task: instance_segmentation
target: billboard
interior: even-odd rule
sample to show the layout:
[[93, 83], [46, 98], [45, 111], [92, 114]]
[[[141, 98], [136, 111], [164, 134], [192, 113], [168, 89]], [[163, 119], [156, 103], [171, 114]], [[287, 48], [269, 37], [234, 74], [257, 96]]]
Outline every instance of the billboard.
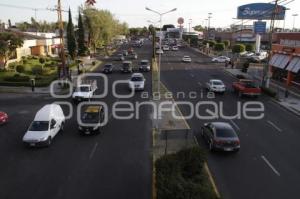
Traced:
[[[248, 4], [240, 6], [237, 11], [237, 18], [240, 19], [244, 19], [263, 20], [271, 20], [275, 9], [275, 5], [274, 4], [266, 3], [254, 3], [252, 4]], [[283, 6], [278, 5], [276, 11], [275, 20], [284, 20], [286, 8]]]
[[262, 34], [266, 33], [266, 22], [261, 21], [258, 21], [254, 22], [254, 32], [257, 34]]

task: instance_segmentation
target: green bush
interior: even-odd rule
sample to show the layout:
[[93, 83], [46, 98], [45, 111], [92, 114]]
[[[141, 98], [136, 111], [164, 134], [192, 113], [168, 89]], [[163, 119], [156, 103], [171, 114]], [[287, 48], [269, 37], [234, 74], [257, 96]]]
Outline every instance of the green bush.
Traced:
[[254, 51], [254, 45], [250, 44], [247, 44], [245, 47], [246, 52], [247, 51], [252, 51], [250, 52]]
[[46, 62], [45, 58], [41, 57], [40, 56], [39, 61], [42, 65], [43, 64]]
[[6, 77], [5, 76], [4, 81], [11, 82], [29, 82], [30, 78], [29, 76], [22, 76], [18, 74], [15, 75], [10, 77]]
[[225, 49], [225, 44], [223, 43], [218, 43], [214, 45], [214, 50], [217, 51], [224, 51]]
[[261, 86], [262, 92], [271, 97], [276, 97], [277, 93], [277, 92], [270, 88], [262, 87]]
[[156, 175], [157, 197], [159, 199], [184, 199], [188, 198], [193, 199], [199, 199], [203, 198], [208, 199], [215, 199], [216, 196], [213, 190], [203, 169], [206, 156], [202, 149], [198, 147], [193, 147], [195, 148], [186, 149], [174, 154], [164, 156], [156, 161], [155, 165], [156, 169]]
[[245, 45], [241, 44], [237, 44], [232, 47], [232, 52], [235, 53], [240, 53], [245, 51]]
[[42, 75], [43, 73], [43, 69], [41, 65], [36, 65], [32, 67], [32, 74], [35, 75]]
[[16, 71], [19, 73], [24, 73], [25, 72], [25, 68], [24, 65], [17, 65], [16, 67]]
[[214, 47], [216, 43], [217, 42], [213, 40], [209, 40], [208, 42], [210, 47]]
[[226, 48], [230, 46], [230, 41], [229, 40], [225, 40], [221, 43], [225, 43], [224, 44]]
[[13, 63], [9, 63], [8, 66], [9, 69], [13, 69], [14, 70], [17, 64], [17, 62], [11, 62]]
[[27, 64], [28, 62], [28, 60], [27, 59], [23, 59], [22, 62], [23, 64]]

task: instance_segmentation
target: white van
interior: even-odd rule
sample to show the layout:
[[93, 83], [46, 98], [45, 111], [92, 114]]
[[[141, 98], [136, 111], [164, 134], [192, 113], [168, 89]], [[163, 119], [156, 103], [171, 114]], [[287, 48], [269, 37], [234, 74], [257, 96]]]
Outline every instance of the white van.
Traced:
[[63, 130], [65, 122], [65, 118], [64, 114], [60, 105], [54, 104], [48, 104], [43, 107], [37, 112], [35, 117], [33, 121], [27, 131], [23, 137], [23, 141], [26, 145], [31, 146], [50, 146], [53, 138], [57, 135], [58, 132]]

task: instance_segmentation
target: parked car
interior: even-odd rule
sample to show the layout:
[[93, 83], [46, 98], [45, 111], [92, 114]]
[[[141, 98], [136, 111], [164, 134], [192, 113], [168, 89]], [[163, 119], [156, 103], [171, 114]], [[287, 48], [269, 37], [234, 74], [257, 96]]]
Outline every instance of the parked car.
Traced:
[[104, 120], [105, 115], [103, 106], [99, 105], [90, 105], [84, 108], [86, 109], [82, 112], [81, 117], [81, 124], [79, 124], [78, 128], [80, 133], [83, 134], [87, 135], [96, 133], [100, 133], [101, 129], [101, 125]]
[[206, 88], [208, 91], [215, 92], [224, 93], [226, 89], [226, 87], [222, 80], [214, 79], [210, 79], [212, 80], [208, 80], [210, 81], [206, 83]]
[[4, 124], [8, 122], [8, 117], [7, 113], [0, 111], [0, 125]]
[[117, 61], [124, 61], [125, 59], [123, 55], [124, 54], [119, 54], [115, 56], [114, 60]]
[[132, 68], [132, 62], [130, 61], [125, 61], [122, 63], [121, 72], [124, 73], [132, 73], [133, 69]]
[[232, 126], [228, 123], [222, 122], [213, 122], [211, 123], [206, 123], [201, 129], [201, 134], [204, 140], [209, 146], [209, 150], [212, 151], [218, 151], [216, 150], [223, 151], [228, 151], [238, 152], [240, 149], [240, 141], [235, 131]]
[[105, 64], [103, 68], [103, 73], [104, 73], [108, 74], [113, 72], [113, 64], [109, 63], [110, 64]]
[[144, 90], [145, 84], [145, 79], [142, 73], [134, 73], [131, 77], [129, 81], [129, 89], [132, 90]]
[[192, 61], [190, 56], [184, 56], [182, 59], [182, 61], [187, 63], [191, 63], [191, 61]]
[[139, 70], [142, 71], [147, 72], [151, 70], [150, 62], [147, 60], [141, 60], [141, 61], [139, 65]]
[[156, 52], [156, 54], [163, 54], [164, 53], [163, 50], [159, 49], [157, 49]]
[[123, 56], [127, 56], [128, 55], [128, 51], [127, 50], [123, 50], [122, 52]]
[[170, 49], [171, 48], [167, 45], [164, 45], [162, 49], [164, 51], [169, 51]]
[[224, 63], [227, 62], [225, 61], [230, 62], [230, 58], [225, 56], [218, 56], [220, 57], [216, 57], [212, 59], [212, 62]]
[[59, 133], [57, 132], [63, 131], [65, 122], [65, 118], [64, 114], [60, 105], [54, 104], [48, 104], [43, 107], [37, 112], [33, 121], [25, 134], [22, 139], [24, 143], [28, 146], [34, 147], [35, 146], [50, 146], [54, 137]]
[[238, 94], [240, 97], [244, 95], [251, 96], [257, 96], [261, 95], [261, 89], [255, 81], [247, 79], [242, 79], [237, 82], [233, 82], [232, 86], [234, 91], [234, 92], [238, 93]]
[[179, 50], [178, 46], [173, 46], [172, 49], [172, 51], [178, 51]]

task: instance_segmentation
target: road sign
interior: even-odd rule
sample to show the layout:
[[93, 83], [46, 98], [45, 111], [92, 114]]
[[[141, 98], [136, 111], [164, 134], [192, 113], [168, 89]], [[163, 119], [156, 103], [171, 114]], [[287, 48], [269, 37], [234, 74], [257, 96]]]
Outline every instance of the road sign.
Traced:
[[93, 6], [96, 2], [96, 0], [86, 0], [86, 4], [89, 5]]
[[177, 21], [178, 23], [178, 24], [182, 25], [184, 22], [184, 18], [180, 17], [180, 19], [179, 17]]
[[261, 21], [258, 21], [254, 22], [254, 30], [255, 34], [262, 34], [266, 33], [266, 22]]
[[248, 4], [238, 7], [237, 18], [240, 19], [248, 19], [267, 20], [271, 20], [274, 12], [274, 10], [276, 14], [275, 16], [275, 20], [284, 20], [285, 16], [286, 7], [279, 5], [278, 5], [276, 10], [275, 8], [275, 4], [267, 3], [251, 3], [253, 4]]

